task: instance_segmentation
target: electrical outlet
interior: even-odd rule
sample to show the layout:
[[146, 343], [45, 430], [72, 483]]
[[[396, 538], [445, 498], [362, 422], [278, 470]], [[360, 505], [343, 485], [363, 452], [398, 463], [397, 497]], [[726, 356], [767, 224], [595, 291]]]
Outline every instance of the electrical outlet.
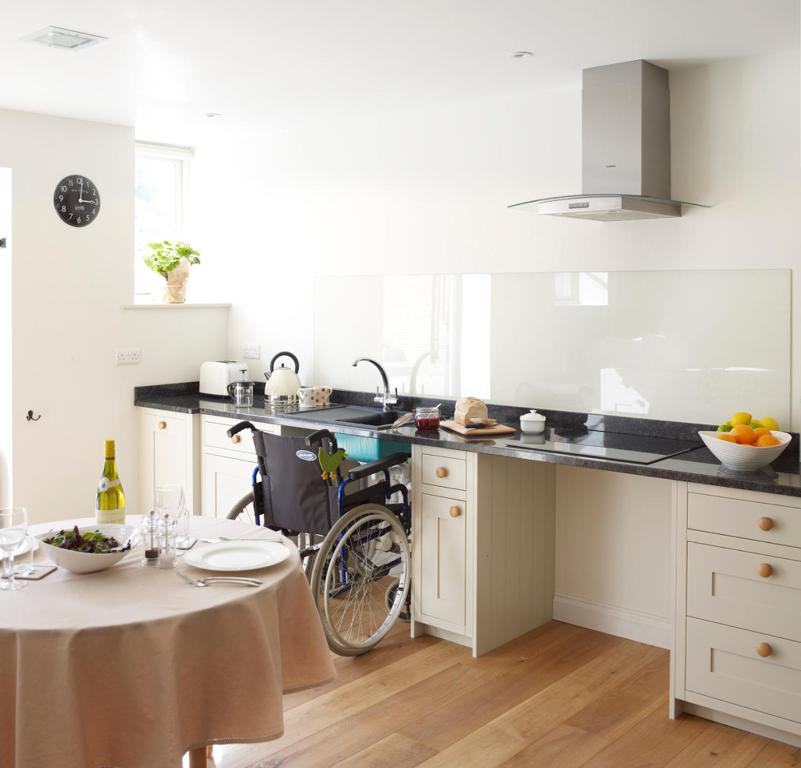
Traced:
[[115, 359], [116, 365], [130, 365], [139, 364], [142, 360], [142, 350], [139, 348], [129, 348], [125, 349], [118, 349], [115, 353]]
[[243, 359], [260, 359], [261, 354], [260, 349], [260, 344], [249, 344], [244, 346], [243, 351]]

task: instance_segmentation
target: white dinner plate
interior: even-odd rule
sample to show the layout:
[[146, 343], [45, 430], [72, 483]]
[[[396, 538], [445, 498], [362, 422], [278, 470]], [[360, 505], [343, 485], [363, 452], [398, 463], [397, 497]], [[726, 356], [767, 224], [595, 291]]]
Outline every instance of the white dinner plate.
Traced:
[[251, 541], [227, 541], [211, 544], [188, 551], [184, 556], [184, 561], [191, 565], [204, 570], [229, 572], [246, 571], [264, 568], [280, 563], [289, 557], [290, 551], [286, 546], [278, 542], [261, 540]]

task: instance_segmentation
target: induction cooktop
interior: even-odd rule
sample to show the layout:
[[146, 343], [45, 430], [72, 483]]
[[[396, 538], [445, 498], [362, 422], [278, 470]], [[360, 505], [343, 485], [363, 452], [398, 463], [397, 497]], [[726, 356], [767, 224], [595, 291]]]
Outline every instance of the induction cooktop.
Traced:
[[641, 436], [585, 429], [569, 431], [561, 434], [554, 429], [549, 429], [546, 433], [538, 435], [521, 435], [521, 439], [508, 441], [506, 445], [512, 448], [566, 454], [570, 455], [604, 459], [646, 465], [702, 447], [702, 442], [696, 441], [648, 436]]

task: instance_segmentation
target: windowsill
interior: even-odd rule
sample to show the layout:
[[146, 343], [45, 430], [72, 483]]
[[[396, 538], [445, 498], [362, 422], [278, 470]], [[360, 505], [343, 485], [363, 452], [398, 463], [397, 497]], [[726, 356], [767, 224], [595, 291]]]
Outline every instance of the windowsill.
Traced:
[[125, 305], [121, 308], [125, 310], [150, 310], [203, 309], [227, 309], [231, 307], [231, 303], [195, 303], [188, 302], [180, 304], [156, 303], [140, 303]]

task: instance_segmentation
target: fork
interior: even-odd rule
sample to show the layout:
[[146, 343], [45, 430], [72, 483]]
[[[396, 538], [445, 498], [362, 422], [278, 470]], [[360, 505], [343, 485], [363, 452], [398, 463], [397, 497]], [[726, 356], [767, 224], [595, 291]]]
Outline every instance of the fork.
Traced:
[[215, 576], [198, 579], [189, 576], [180, 570], [176, 569], [177, 574], [191, 585], [197, 587], [206, 587], [214, 583], [235, 583], [253, 587], [261, 586], [262, 582], [256, 579], [245, 577], [222, 576], [218, 577]]

